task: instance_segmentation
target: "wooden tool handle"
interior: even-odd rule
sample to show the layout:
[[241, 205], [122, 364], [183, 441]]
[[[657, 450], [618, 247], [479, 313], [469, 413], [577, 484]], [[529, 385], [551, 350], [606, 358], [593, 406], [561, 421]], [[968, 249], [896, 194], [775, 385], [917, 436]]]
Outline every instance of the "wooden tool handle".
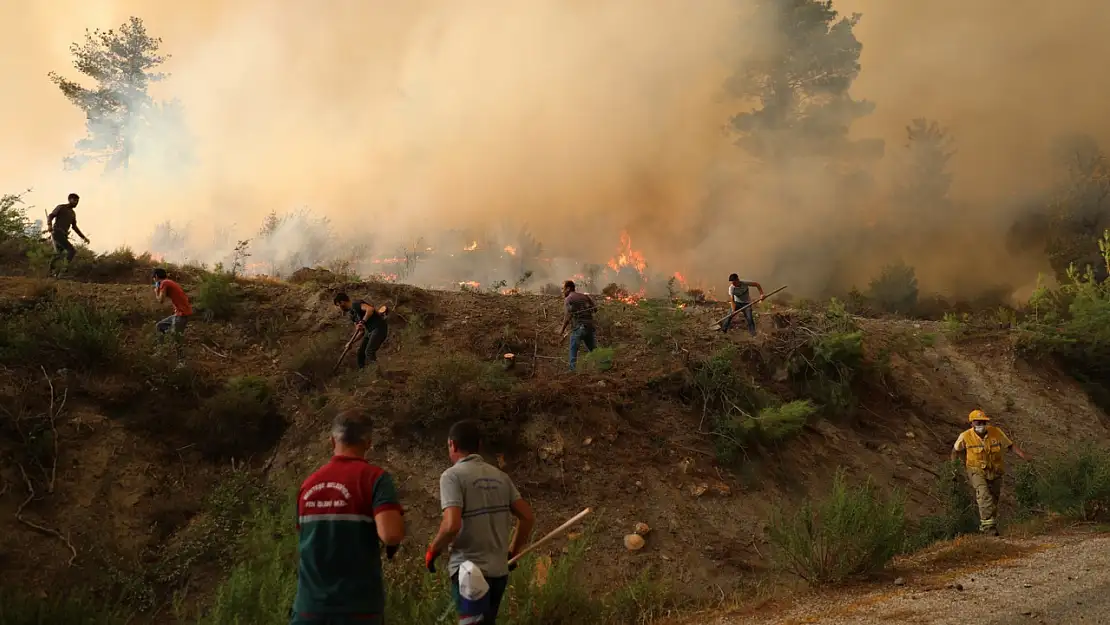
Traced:
[[529, 546], [523, 550], [509, 561], [509, 564], [513, 564], [527, 554], [537, 548], [549, 542], [560, 535], [587, 515], [591, 513], [592, 509], [587, 508], [542, 538]]

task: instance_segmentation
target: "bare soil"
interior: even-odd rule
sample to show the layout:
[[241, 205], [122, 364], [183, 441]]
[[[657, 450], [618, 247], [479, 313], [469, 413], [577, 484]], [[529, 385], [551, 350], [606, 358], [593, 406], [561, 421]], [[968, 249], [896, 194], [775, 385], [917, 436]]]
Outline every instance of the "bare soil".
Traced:
[[[617, 348], [615, 368], [608, 372], [576, 374], [566, 371], [559, 297], [426, 291], [383, 283], [319, 285], [245, 280], [238, 312], [229, 322], [196, 320], [188, 327], [188, 371], [178, 377], [147, 377], [126, 365], [79, 371], [60, 361], [52, 371], [0, 369], [0, 402], [34, 396], [33, 409], [43, 410], [47, 376], [69, 396], [57, 425], [59, 449], [55, 492], [37, 494], [24, 515], [65, 535], [79, 553], [72, 566], [65, 542], [17, 522], [14, 513], [28, 494], [13, 455], [15, 439], [0, 442], [0, 584], [47, 592], [97, 573], [103, 561], [150, 562], [193, 518], [216, 479], [232, 460], [207, 456], [177, 424], [231, 377], [250, 374], [274, 380], [287, 427], [272, 446], [244, 440], [234, 462], [265, 471], [281, 488], [291, 488], [325, 459], [328, 417], [337, 406], [358, 402], [382, 415], [374, 456], [397, 476], [410, 524], [409, 555], [414, 557], [435, 528], [437, 476], [446, 466], [442, 431], [396, 422], [396, 400], [415, 371], [446, 353], [467, 352], [492, 362], [508, 351], [517, 355], [518, 399], [485, 405], [507, 429], [495, 435], [488, 456], [502, 463], [537, 509], [540, 530], [554, 527], [586, 506], [595, 508], [590, 575], [601, 587], [619, 584], [648, 567], [665, 568], [680, 591], [705, 598], [729, 593], [769, 565], [766, 523], [773, 508], [825, 490], [835, 469], [907, 491], [912, 514], [934, 512], [939, 504], [930, 493], [937, 469], [973, 408], [986, 409], [1011, 436], [1034, 455], [1053, 452], [1080, 441], [1110, 441], [1106, 420], [1074, 382], [1054, 370], [1034, 369], [1015, 359], [1005, 336], [956, 345], [946, 340], [936, 323], [860, 319], [869, 358], [888, 362], [880, 384], [869, 385], [853, 415], [813, 421], [799, 437], [770, 449], [755, 450], [738, 468], [718, 465], [699, 401], [680, 392], [686, 363], [731, 342], [742, 348], [761, 382], [773, 386], [775, 373], [758, 370], [776, 347], [779, 320], [793, 311], [766, 306], [759, 314], [759, 337], [706, 330], [724, 309], [712, 306], [686, 306], [680, 324], [661, 348], [646, 345], [642, 310], [619, 302], [605, 302], [599, 342]], [[49, 286], [60, 295], [108, 305], [125, 312], [124, 354], [145, 354], [157, 320], [169, 313], [154, 302], [147, 284], [89, 283], [0, 276], [0, 311], [16, 310]], [[397, 313], [381, 355], [384, 377], [354, 371], [352, 354], [337, 376], [292, 371], [290, 361], [320, 341], [329, 341], [328, 369], [351, 326], [329, 303], [337, 289], [374, 303], [393, 302]], [[643, 551], [627, 553], [621, 540], [640, 521], [653, 528]]]

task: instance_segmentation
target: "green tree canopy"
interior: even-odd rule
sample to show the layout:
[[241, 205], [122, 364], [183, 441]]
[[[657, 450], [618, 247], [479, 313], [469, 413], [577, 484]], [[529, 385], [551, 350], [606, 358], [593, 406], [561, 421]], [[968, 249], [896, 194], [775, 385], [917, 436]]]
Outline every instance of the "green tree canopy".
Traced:
[[[745, 37], [753, 42], [754, 49], [744, 55], [742, 65], [726, 84], [727, 91], [741, 100], [758, 102], [756, 109], [733, 116], [731, 126], [738, 135], [738, 144], [760, 160], [776, 162], [798, 157], [864, 157], [867, 161], [882, 155], [882, 143], [874, 141], [851, 142], [847, 138], [852, 121], [872, 113], [873, 103], [852, 98], [849, 91], [860, 70], [859, 59], [862, 47], [853, 31], [861, 16], [840, 17], [831, 0], [757, 0], [749, 24], [755, 30]], [[768, 36], [766, 29], [769, 24], [773, 26]]]
[[127, 167], [136, 152], [136, 141], [145, 133], [155, 132], [164, 137], [171, 131], [180, 131], [183, 125], [179, 102], [156, 102], [148, 93], [149, 84], [165, 80], [169, 76], [156, 69], [171, 57], [160, 53], [161, 39], [149, 36], [141, 18], [132, 17], [116, 30], [86, 32], [84, 43], [71, 44], [74, 69], [95, 83], [91, 88], [53, 72], [48, 73], [50, 80], [57, 85], [65, 97], [86, 114], [87, 136], [75, 144], [76, 152], [65, 159], [66, 166], [74, 170], [90, 162], [104, 162], [106, 171]]

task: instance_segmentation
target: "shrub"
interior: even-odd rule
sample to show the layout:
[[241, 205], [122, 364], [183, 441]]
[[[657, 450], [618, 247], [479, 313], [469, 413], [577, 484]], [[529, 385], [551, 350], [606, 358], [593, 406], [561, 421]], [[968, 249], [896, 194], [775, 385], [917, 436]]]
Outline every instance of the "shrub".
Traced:
[[796, 392], [803, 397], [809, 397], [819, 402], [831, 413], [847, 412], [854, 408], [856, 400], [852, 387], [859, 377], [864, 365], [863, 335], [842, 303], [832, 298], [823, 313], [804, 317], [804, 327], [794, 329], [790, 350], [786, 357], [787, 372]]
[[1034, 463], [1025, 463], [1018, 466], [1015, 472], [1015, 494], [1022, 511], [1028, 513], [1051, 512], [1085, 521], [1110, 519], [1110, 450], [1092, 445], [1085, 445], [1057, 456], [1043, 458]]
[[884, 267], [878, 277], [870, 282], [868, 295], [870, 299], [886, 312], [893, 313], [909, 314], [916, 308], [918, 297], [918, 285], [914, 269], [903, 262], [899, 262]]
[[67, 299], [41, 301], [30, 310], [18, 315], [6, 315], [0, 322], [0, 362], [28, 365], [49, 365], [54, 368], [69, 367], [88, 367], [115, 362], [119, 353], [121, 325], [119, 313], [91, 302]]
[[649, 346], [658, 347], [666, 345], [673, 341], [673, 337], [680, 326], [683, 316], [682, 312], [668, 303], [645, 299], [639, 302], [639, 309], [643, 312], [644, 320], [641, 329], [642, 337]]
[[[539, 557], [526, 557], [511, 575], [498, 620], [507, 625], [573, 625], [586, 622], [602, 625], [620, 625], [645, 623], [675, 604], [667, 589], [653, 582], [646, 570], [619, 591], [604, 597], [592, 596], [582, 583], [586, 539], [571, 542], [564, 555], [555, 559], [547, 569], [545, 583], [536, 583]], [[296, 560], [297, 540], [293, 522], [292, 501], [282, 505], [267, 504], [256, 506], [233, 545], [233, 564], [227, 577], [217, 586], [213, 600], [198, 621], [201, 625], [269, 625], [287, 620], [296, 589]], [[409, 552], [410, 547], [403, 546], [394, 560], [382, 562], [386, 588], [385, 622], [390, 623], [434, 623], [442, 621], [446, 615], [454, 616], [448, 576], [443, 572], [430, 576], [423, 567], [422, 559]], [[191, 620], [186, 600], [180, 596], [175, 603], [177, 617], [183, 621]]]
[[77, 589], [69, 588], [50, 592], [48, 598], [42, 599], [18, 593], [9, 587], [0, 591], [0, 625], [124, 625], [128, 620], [123, 617], [115, 607]]
[[[1090, 266], [1082, 273], [1072, 266], [1067, 273], [1071, 283], [1062, 286], [1056, 298], [1062, 308], [1067, 301], [1066, 311], [1059, 312], [1044, 302], [1050, 298], [1043, 293], [1037, 293], [1037, 303], [1030, 302], [1036, 315], [1022, 326], [1018, 344], [1020, 352], [1027, 358], [1051, 358], [1081, 384], [1095, 403], [1105, 410], [1110, 410], [1110, 364], [1110, 282], [1098, 283]], [[1108, 270], [1110, 268], [1110, 230], [1099, 244]], [[1039, 312], [1041, 308], [1048, 308], [1043, 314]]]
[[5, 194], [0, 197], [0, 241], [5, 240], [26, 237], [30, 223], [27, 218], [23, 200], [23, 194]]
[[852, 576], [874, 573], [884, 568], [902, 548], [906, 526], [903, 496], [898, 492], [884, 497], [871, 482], [858, 486], [848, 486], [843, 471], [838, 471], [834, 478], [831, 490], [825, 498], [819, 501], [808, 500], [792, 514], [778, 509], [770, 526], [770, 539], [776, 548], [783, 568], [813, 584], [840, 582]]
[[801, 432], [810, 417], [816, 413], [817, 407], [809, 400], [797, 400], [787, 403], [762, 409], [757, 416], [749, 421], [751, 430], [756, 438], [762, 442], [769, 443], [778, 442], [789, 438]]
[[278, 411], [276, 396], [270, 382], [264, 378], [253, 376], [244, 376], [230, 379], [223, 390], [206, 400], [199, 411], [190, 418], [188, 425], [201, 451], [214, 456], [232, 455], [240, 457], [269, 449], [280, 437], [284, 430], [285, 423]]
[[455, 353], [432, 361], [426, 366], [414, 372], [404, 387], [403, 410], [413, 422], [426, 427], [446, 424], [478, 413], [480, 407], [490, 393], [505, 388], [509, 381], [495, 364], [480, 361], [470, 354]]
[[610, 347], [599, 347], [584, 355], [578, 360], [579, 366], [579, 371], [593, 371], [602, 372], [612, 370], [614, 363], [615, 349]]
[[[336, 328], [305, 337], [291, 349], [284, 351], [283, 368], [288, 371], [295, 372], [306, 385], [320, 387], [331, 376], [344, 345], [353, 335], [353, 330], [346, 328]], [[343, 362], [349, 362], [354, 356], [349, 351]], [[354, 344], [351, 349], [356, 350], [358, 345]]]
[[950, 461], [942, 464], [939, 468], [933, 494], [942, 505], [942, 509], [939, 514], [927, 516], [917, 521], [914, 533], [907, 540], [907, 552], [920, 549], [942, 540], [950, 540], [964, 534], [977, 532], [979, 525], [977, 504], [969, 486], [963, 475], [962, 463], [958, 461]]
[[216, 271], [202, 276], [199, 282], [194, 300], [197, 308], [209, 319], [230, 319], [234, 313], [238, 298], [238, 293], [234, 275], [223, 271], [218, 266]]

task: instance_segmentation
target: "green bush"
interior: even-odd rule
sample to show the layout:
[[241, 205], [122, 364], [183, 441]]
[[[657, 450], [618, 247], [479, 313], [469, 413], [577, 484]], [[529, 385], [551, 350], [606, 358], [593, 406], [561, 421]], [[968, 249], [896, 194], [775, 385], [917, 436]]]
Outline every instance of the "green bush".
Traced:
[[[1081, 384], [1093, 401], [1104, 410], [1110, 410], [1110, 342], [1110, 282], [1098, 282], [1091, 267], [1082, 272], [1072, 265], [1067, 272], [1069, 283], [1063, 285], [1058, 292], [1050, 294], [1043, 286], [1036, 291], [1027, 308], [1031, 315], [1021, 327], [1018, 343], [1019, 352], [1028, 359], [1049, 358], [1054, 360]], [[1110, 269], [1110, 229], [1098, 244], [1108, 271]]]
[[14, 589], [6, 588], [0, 591], [0, 625], [124, 625], [127, 621], [115, 607], [95, 598], [91, 595], [72, 588], [58, 589], [50, 593], [48, 598], [40, 599], [17, 593]]
[[644, 317], [641, 327], [642, 336], [648, 345], [654, 347], [665, 347], [671, 343], [682, 322], [683, 313], [673, 306], [672, 302], [662, 302], [655, 300], [644, 299], [640, 301], [638, 305]]
[[239, 299], [239, 294], [234, 275], [218, 269], [214, 272], [205, 274], [200, 279], [194, 299], [197, 309], [210, 319], [226, 320], [232, 317]]
[[886, 312], [892, 313], [911, 314], [917, 306], [918, 298], [918, 285], [914, 268], [902, 262], [885, 266], [878, 277], [870, 282], [868, 295], [870, 299]]
[[285, 428], [285, 423], [278, 411], [278, 403], [274, 389], [267, 379], [255, 376], [244, 376], [230, 379], [223, 390], [206, 400], [198, 411], [189, 416], [187, 425], [199, 449], [208, 455], [243, 457], [266, 450], [279, 439]]
[[0, 240], [16, 239], [25, 237], [30, 221], [27, 219], [25, 205], [22, 198], [24, 194], [5, 194], [0, 197]]
[[976, 532], [979, 527], [978, 508], [971, 489], [964, 476], [963, 465], [958, 461], [949, 461], [940, 466], [933, 494], [943, 507], [939, 514], [927, 516], [917, 521], [914, 532], [907, 539], [906, 551], [914, 551], [924, 548], [938, 541], [953, 539], [961, 535]]
[[[675, 604], [668, 590], [652, 581], [646, 570], [615, 593], [601, 597], [591, 595], [582, 583], [586, 540], [571, 542], [567, 552], [552, 562], [543, 585], [535, 584], [538, 557], [526, 557], [512, 574], [501, 608], [498, 622], [508, 625], [574, 625], [587, 622], [602, 625], [645, 624]], [[291, 500], [284, 506], [265, 505], [257, 507], [234, 546], [231, 568], [226, 578], [218, 585], [212, 602], [196, 622], [202, 625], [269, 625], [286, 622], [296, 592], [297, 574], [296, 560], [297, 540], [293, 522], [294, 513]], [[447, 573], [428, 574], [410, 537], [393, 561], [382, 561], [386, 587], [385, 622], [390, 623], [435, 623], [455, 618]], [[181, 596], [176, 603], [178, 619], [188, 622], [190, 615], [186, 598]]]
[[863, 335], [842, 303], [833, 297], [822, 314], [803, 316], [803, 328], [795, 328], [794, 347], [787, 355], [787, 371], [793, 386], [798, 395], [816, 400], [832, 414], [849, 412], [855, 407], [856, 399], [853, 387], [864, 367]]
[[578, 363], [578, 371], [592, 371], [603, 372], [611, 370], [614, 365], [615, 349], [610, 347], [599, 347], [579, 358]]
[[1033, 463], [1023, 463], [1014, 471], [1016, 484], [1015, 493], [1021, 511], [1027, 514], [1050, 512], [1085, 521], [1110, 519], [1110, 449], [1088, 444], [1056, 456], [1042, 458]]
[[120, 350], [121, 317], [119, 313], [93, 302], [70, 299], [46, 299], [20, 314], [5, 315], [0, 321], [0, 362], [11, 364], [80, 368], [112, 363], [116, 361]]
[[779, 509], [770, 525], [770, 539], [777, 550], [780, 564], [785, 570], [795, 574], [813, 584], [839, 582], [853, 576], [874, 573], [885, 567], [903, 547], [906, 525], [903, 495], [898, 492], [884, 497], [871, 482], [856, 487], [848, 485], [843, 472], [838, 470], [828, 495], [820, 501], [808, 500], [792, 514]]
[[496, 365], [481, 361], [469, 354], [455, 353], [431, 361], [425, 366], [414, 371], [404, 388], [403, 411], [407, 414], [409, 421], [427, 427], [442, 425], [477, 414], [490, 393], [508, 388], [509, 380]]

